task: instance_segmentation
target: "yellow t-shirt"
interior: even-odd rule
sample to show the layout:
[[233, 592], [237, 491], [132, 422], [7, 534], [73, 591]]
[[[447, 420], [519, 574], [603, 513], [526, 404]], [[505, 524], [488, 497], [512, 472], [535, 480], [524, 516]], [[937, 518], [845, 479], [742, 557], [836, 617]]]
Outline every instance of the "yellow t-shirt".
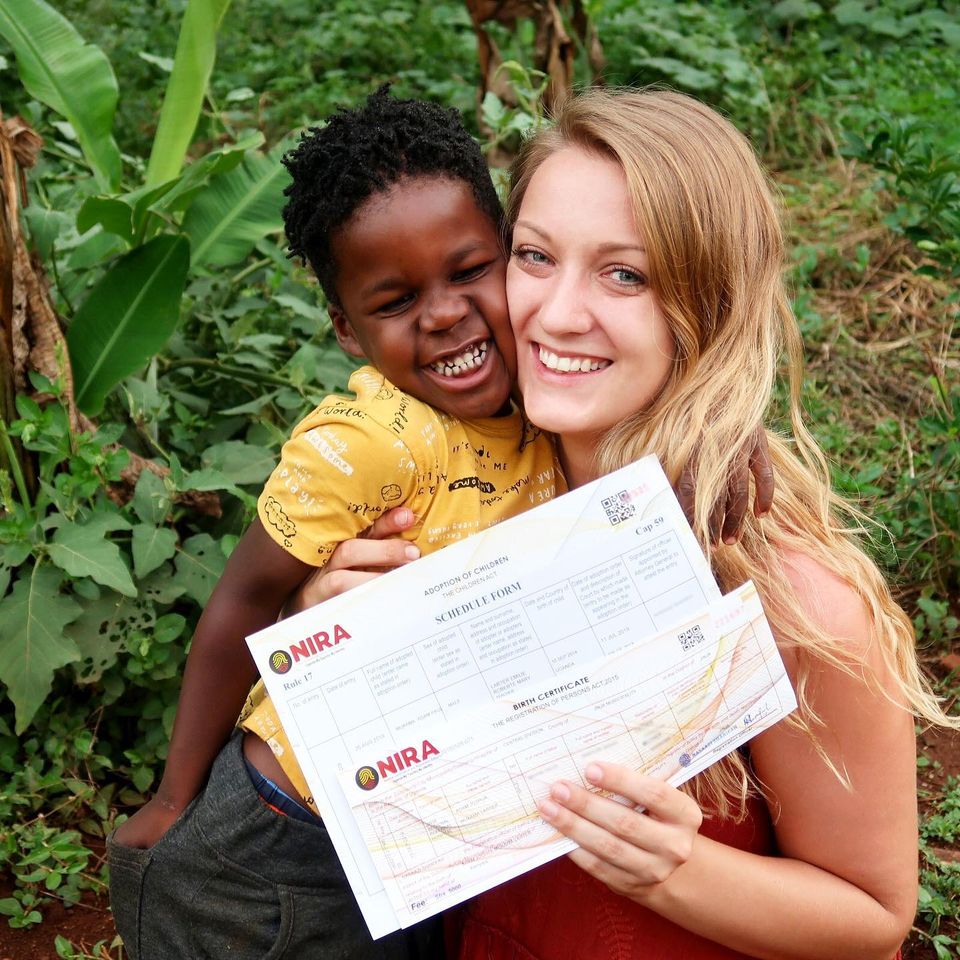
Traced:
[[[258, 501], [258, 515], [265, 530], [278, 544], [306, 564], [323, 566], [339, 542], [357, 536], [389, 508], [407, 506], [418, 520], [403, 536], [416, 544], [424, 555], [553, 498], [566, 487], [555, 463], [552, 443], [515, 408], [508, 416], [471, 421], [453, 418], [400, 391], [369, 365], [353, 373], [348, 384], [356, 399], [330, 395], [296, 427]], [[317, 810], [262, 681], [253, 689], [241, 717], [241, 726], [270, 744], [280, 764], [311, 808]]]

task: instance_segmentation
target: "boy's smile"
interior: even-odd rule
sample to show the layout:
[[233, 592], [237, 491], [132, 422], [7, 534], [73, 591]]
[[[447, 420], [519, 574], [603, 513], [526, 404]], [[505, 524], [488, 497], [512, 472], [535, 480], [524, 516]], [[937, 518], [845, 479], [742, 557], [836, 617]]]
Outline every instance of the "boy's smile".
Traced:
[[507, 314], [505, 290], [505, 266], [495, 226], [477, 204], [467, 183], [442, 176], [407, 178], [370, 197], [332, 238], [339, 306], [331, 304], [329, 309], [340, 346], [351, 355], [365, 357], [397, 387], [449, 414], [466, 419], [493, 416], [505, 408], [516, 373], [516, 352]]

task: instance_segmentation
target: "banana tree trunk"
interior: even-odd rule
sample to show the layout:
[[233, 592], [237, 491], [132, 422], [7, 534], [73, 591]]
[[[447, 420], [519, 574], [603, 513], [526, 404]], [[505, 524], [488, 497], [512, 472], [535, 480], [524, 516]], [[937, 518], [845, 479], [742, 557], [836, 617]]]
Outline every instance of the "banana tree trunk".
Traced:
[[[494, 41], [485, 28], [485, 23], [496, 22], [514, 29], [517, 19], [529, 17], [535, 24], [535, 37], [532, 66], [546, 74], [550, 80], [544, 95], [544, 104], [548, 108], [572, 92], [578, 41], [586, 53], [594, 83], [601, 83], [605, 61], [597, 33], [584, 7], [583, 0], [465, 0], [477, 40], [481, 80], [478, 92], [478, 116], [482, 130], [484, 126], [481, 107], [487, 91], [493, 91], [502, 102], [516, 107], [516, 101], [505, 78], [498, 74], [502, 59]], [[577, 39], [572, 38], [567, 29], [568, 21]]]
[[66, 343], [56, 312], [51, 304], [41, 266], [30, 256], [21, 231], [20, 209], [27, 199], [26, 170], [34, 165], [42, 145], [41, 137], [18, 117], [4, 120], [0, 116], [0, 328], [0, 416], [0, 462], [13, 476], [20, 496], [32, 501], [36, 493], [36, 478], [32, 460], [6, 430], [6, 425], [16, 417], [15, 396], [31, 390], [28, 378], [29, 370], [37, 371], [52, 381], [60, 380], [64, 387], [64, 396], [73, 429], [82, 429], [85, 424], [74, 403], [72, 377]]

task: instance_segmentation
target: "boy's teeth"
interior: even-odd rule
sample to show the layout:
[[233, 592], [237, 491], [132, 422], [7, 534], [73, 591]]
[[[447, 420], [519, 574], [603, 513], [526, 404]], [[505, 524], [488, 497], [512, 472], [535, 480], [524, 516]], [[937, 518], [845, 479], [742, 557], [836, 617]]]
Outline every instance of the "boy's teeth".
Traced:
[[430, 364], [431, 368], [440, 375], [457, 377], [470, 370], [480, 367], [484, 362], [488, 347], [487, 341], [483, 341], [464, 350], [461, 354]]
[[540, 345], [539, 350], [539, 359], [547, 368], [559, 372], [583, 372], [599, 370], [609, 365], [611, 361], [605, 360], [598, 360], [585, 357], [560, 357]]

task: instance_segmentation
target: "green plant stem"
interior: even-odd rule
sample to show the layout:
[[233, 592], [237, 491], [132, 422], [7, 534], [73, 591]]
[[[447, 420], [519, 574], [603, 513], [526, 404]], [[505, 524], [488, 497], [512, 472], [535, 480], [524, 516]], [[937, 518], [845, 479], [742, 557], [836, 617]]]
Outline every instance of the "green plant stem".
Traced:
[[249, 264], [232, 277], [230, 281], [231, 286], [244, 280], [253, 273], [265, 266], [269, 265], [272, 262], [270, 257], [264, 257], [250, 264]]
[[148, 444], [166, 460], [169, 462], [170, 458], [170, 454], [149, 431], [141, 421], [137, 420], [135, 424], [138, 433]]
[[220, 361], [206, 358], [184, 358], [165, 364], [166, 373], [178, 368], [196, 366], [210, 368], [227, 375], [260, 383], [297, 389], [295, 385], [288, 380], [269, 374], [234, 365], [226, 364]]
[[6, 422], [0, 416], [0, 440], [10, 465], [11, 473], [18, 490], [23, 505], [29, 508], [31, 504], [25, 478], [20, 463], [8, 432]]
[[70, 300], [64, 291], [60, 276], [56, 255], [56, 247], [53, 243], [51, 247], [49, 261], [55, 284], [60, 297], [66, 306], [70, 318], [74, 315], [75, 311]]

